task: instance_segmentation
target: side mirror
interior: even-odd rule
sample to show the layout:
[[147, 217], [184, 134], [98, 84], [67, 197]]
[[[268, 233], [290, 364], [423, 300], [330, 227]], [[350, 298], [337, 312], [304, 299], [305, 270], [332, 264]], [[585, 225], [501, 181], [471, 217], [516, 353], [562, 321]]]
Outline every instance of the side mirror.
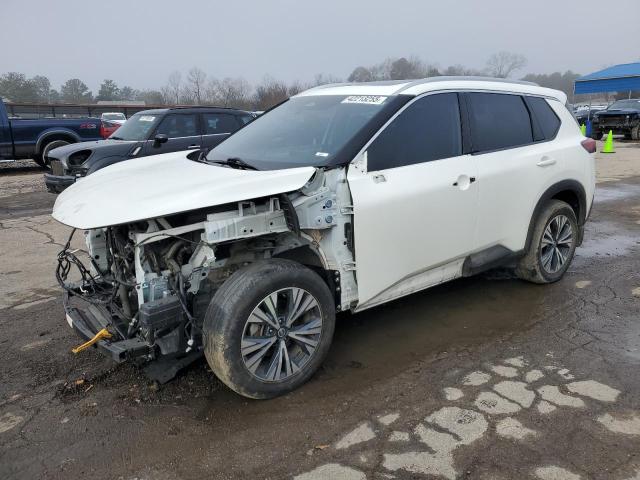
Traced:
[[168, 136], [165, 134], [157, 134], [154, 138], [153, 146], [157, 148], [158, 147], [168, 141]]

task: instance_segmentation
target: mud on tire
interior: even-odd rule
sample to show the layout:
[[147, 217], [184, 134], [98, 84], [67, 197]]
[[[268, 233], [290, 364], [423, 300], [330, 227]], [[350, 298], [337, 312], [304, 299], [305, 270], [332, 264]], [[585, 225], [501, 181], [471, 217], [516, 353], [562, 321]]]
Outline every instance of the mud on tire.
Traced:
[[[540, 284], [551, 283], [559, 280], [567, 270], [574, 256], [579, 232], [576, 215], [571, 206], [561, 200], [550, 200], [536, 220], [530, 244], [525, 256], [521, 258], [516, 268], [516, 275], [521, 279]], [[571, 235], [570, 244], [556, 242], [560, 240], [565, 240], [568, 231]], [[556, 247], [559, 254], [552, 250]], [[557, 227], [562, 223], [559, 232]], [[552, 258], [548, 264], [550, 253]]]
[[[208, 362], [216, 376], [231, 389], [244, 396], [257, 399], [272, 398], [294, 390], [307, 381], [319, 367], [329, 350], [335, 327], [335, 303], [327, 284], [318, 274], [296, 262], [280, 259], [256, 262], [233, 273], [213, 296], [205, 316], [203, 329], [205, 353]], [[308, 348], [280, 328], [275, 333], [270, 322], [258, 322], [256, 317], [272, 319], [277, 316], [286, 330], [288, 317], [286, 312], [296, 310], [288, 303], [291, 292], [303, 292], [313, 297], [314, 303], [307, 296], [303, 297], [314, 306], [298, 318], [317, 329], [317, 315], [321, 316], [321, 327], [317, 335], [313, 335], [314, 349], [303, 361]], [[266, 370], [282, 344], [290, 345], [293, 350], [287, 354], [286, 360], [298, 360], [299, 369], [282, 368], [282, 378], [270, 379], [274, 370]], [[250, 351], [252, 339], [266, 339], [274, 339], [275, 344], [265, 355], [259, 370], [251, 371], [250, 359], [255, 353], [247, 354], [247, 344]], [[266, 299], [274, 299], [282, 316], [268, 314], [271, 310], [264, 307]], [[291, 334], [301, 328], [295, 324], [290, 327]], [[296, 337], [305, 340], [311, 337], [307, 328], [306, 336]]]

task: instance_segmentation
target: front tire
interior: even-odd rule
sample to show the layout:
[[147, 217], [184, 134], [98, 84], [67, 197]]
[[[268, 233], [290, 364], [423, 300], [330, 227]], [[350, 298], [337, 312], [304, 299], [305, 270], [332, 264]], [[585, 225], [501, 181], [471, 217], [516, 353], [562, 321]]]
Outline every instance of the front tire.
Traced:
[[516, 273], [519, 278], [535, 283], [542, 284], [555, 282], [561, 279], [568, 268], [574, 256], [579, 234], [579, 228], [574, 210], [565, 202], [558, 200], [551, 200], [539, 215], [536, 221], [530, 245], [526, 254], [519, 262], [516, 268]]
[[332, 340], [335, 324], [335, 303], [327, 285], [319, 275], [299, 263], [287, 260], [277, 259], [257, 262], [236, 272], [217, 290], [210, 303], [204, 319], [204, 339], [205, 355], [211, 368], [221, 381], [240, 395], [256, 399], [272, 398], [289, 392], [304, 384], [320, 366], [327, 354]]
[[604, 135], [603, 132], [599, 131], [592, 131], [591, 135], [590, 135], [592, 139], [596, 140], [600, 140], [602, 139]]
[[637, 125], [631, 129], [631, 139], [635, 141], [639, 141], [640, 139], [640, 124], [638, 125]]
[[55, 148], [61, 147], [69, 144], [71, 142], [64, 140], [58, 139], [47, 142], [42, 148], [42, 151], [34, 156], [34, 160], [38, 165], [47, 170], [50, 170], [50, 165], [47, 159], [49, 152]]

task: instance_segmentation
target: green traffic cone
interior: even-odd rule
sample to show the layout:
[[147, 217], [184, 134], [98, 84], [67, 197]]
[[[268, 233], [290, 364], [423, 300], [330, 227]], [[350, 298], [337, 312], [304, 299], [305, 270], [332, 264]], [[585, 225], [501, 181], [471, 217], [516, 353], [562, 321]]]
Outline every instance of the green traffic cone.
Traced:
[[585, 125], [584, 123], [580, 125], [580, 130], [583, 136], [586, 136], [586, 123]]
[[611, 129], [608, 134], [602, 150], [601, 153], [615, 153], [615, 152], [613, 144], [613, 135]]

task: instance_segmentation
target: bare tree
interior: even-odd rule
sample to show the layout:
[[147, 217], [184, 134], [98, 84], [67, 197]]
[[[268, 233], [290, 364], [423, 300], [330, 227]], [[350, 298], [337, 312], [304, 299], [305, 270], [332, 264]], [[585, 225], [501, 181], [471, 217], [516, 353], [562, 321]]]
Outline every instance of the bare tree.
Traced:
[[352, 72], [349, 76], [348, 79], [349, 82], [368, 82], [373, 80], [373, 76], [370, 70], [363, 66], [357, 66]]
[[314, 77], [313, 81], [310, 85], [310, 87], [318, 86], [323, 85], [335, 83], [340, 83], [344, 81], [342, 79], [329, 74], [318, 73]]
[[198, 67], [194, 67], [190, 70], [189, 70], [187, 79], [190, 85], [190, 89], [194, 100], [197, 105], [201, 104], [203, 99], [204, 89], [206, 78], [206, 73]]
[[220, 104], [225, 107], [246, 108], [249, 103], [249, 97], [251, 90], [249, 83], [244, 78], [225, 78], [221, 81], [217, 82], [217, 99]]
[[179, 71], [175, 71], [170, 74], [168, 79], [168, 83], [166, 87], [165, 86], [165, 91], [171, 99], [169, 103], [179, 104], [182, 90], [182, 76]]
[[276, 80], [268, 76], [264, 78], [262, 83], [256, 87], [256, 91], [254, 95], [254, 103], [257, 110], [266, 110], [287, 99], [291, 94], [295, 94], [299, 90], [300, 86], [296, 84], [291, 87], [287, 86], [284, 82]]
[[491, 55], [486, 64], [487, 73], [491, 76], [499, 78], [507, 78], [514, 72], [523, 68], [527, 63], [525, 55], [504, 51]]

